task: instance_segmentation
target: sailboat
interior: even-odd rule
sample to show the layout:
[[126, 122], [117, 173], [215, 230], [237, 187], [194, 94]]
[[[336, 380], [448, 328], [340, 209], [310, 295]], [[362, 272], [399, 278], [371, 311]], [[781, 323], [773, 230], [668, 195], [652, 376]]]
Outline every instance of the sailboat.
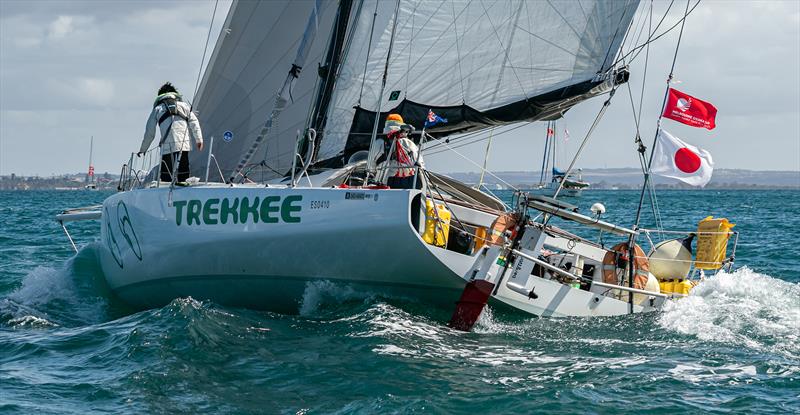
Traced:
[[94, 167], [92, 163], [93, 149], [93, 135], [90, 140], [90, 145], [89, 164], [87, 176], [87, 183], [84, 189], [91, 190], [97, 190], [97, 185], [95, 181]]
[[[376, 181], [381, 169], [372, 159], [388, 113], [400, 114], [406, 123], [421, 126], [431, 110], [449, 120], [411, 136], [415, 141], [449, 145], [444, 139], [479, 133], [498, 126], [556, 118], [581, 101], [606, 94], [629, 79], [627, 69], [615, 60], [638, 6], [638, 1], [601, 0], [574, 2], [511, 1], [489, 7], [481, 2], [404, 0], [276, 1], [262, 2], [233, 1], [193, 102], [209, 144], [203, 152], [191, 152], [192, 186], [181, 187], [159, 180], [147, 158], [132, 158], [124, 165], [118, 192], [106, 199], [100, 209], [64, 211], [57, 220], [100, 219], [101, 228], [99, 261], [111, 289], [126, 302], [141, 308], [161, 306], [178, 297], [190, 296], [226, 305], [294, 313], [308, 288], [325, 281], [377, 294], [412, 299], [437, 307], [454, 309], [452, 326], [468, 330], [486, 304], [542, 316], [609, 316], [658, 310], [671, 297], [647, 271], [647, 258], [633, 240], [644, 232], [578, 213], [576, 207], [552, 198], [516, 192], [512, 201], [502, 200], [439, 173], [416, 167], [422, 189], [391, 189]], [[624, 240], [612, 248], [556, 227], [554, 217]], [[723, 257], [716, 265], [730, 267], [733, 258]]]
[[578, 169], [573, 172], [568, 173], [561, 170], [557, 167], [557, 134], [556, 121], [548, 121], [546, 129], [546, 136], [539, 182], [533, 190], [532, 188], [532, 193], [553, 196], [557, 191], [561, 190], [561, 195], [565, 196], [576, 197], [581, 195], [582, 191], [591, 185], [582, 179], [582, 170]]

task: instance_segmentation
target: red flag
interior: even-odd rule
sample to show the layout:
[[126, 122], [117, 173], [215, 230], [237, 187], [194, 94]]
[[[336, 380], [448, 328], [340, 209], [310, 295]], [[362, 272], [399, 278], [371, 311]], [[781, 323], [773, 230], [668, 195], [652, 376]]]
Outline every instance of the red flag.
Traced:
[[687, 125], [698, 127], [702, 127], [710, 130], [715, 128], [715, 117], [718, 110], [712, 104], [701, 100], [670, 87], [666, 106], [663, 113], [663, 117], [669, 118]]

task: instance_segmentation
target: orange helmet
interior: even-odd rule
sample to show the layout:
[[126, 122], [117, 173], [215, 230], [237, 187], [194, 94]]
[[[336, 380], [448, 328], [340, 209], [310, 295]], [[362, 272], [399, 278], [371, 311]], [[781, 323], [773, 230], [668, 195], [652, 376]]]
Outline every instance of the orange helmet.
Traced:
[[395, 121], [401, 124], [405, 123], [404, 122], [402, 117], [400, 114], [392, 113], [393, 114], [389, 114], [386, 119], [388, 121]]

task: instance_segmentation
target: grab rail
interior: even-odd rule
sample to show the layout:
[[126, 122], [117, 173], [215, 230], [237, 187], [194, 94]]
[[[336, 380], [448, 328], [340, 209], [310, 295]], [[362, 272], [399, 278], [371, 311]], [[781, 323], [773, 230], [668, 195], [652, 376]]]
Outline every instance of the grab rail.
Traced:
[[[669, 296], [662, 294], [634, 288], [621, 286], [592, 280], [583, 276], [579, 276], [550, 264], [537, 258], [533, 257], [518, 250], [512, 248], [511, 252], [521, 257], [531, 261], [547, 269], [565, 276], [578, 280], [590, 281], [593, 285], [597, 285], [605, 288], [616, 289], [641, 294], [664, 298], [668, 298]], [[514, 291], [524, 295], [528, 295], [528, 291], [520, 291], [519, 286], [514, 284], [506, 284]]]

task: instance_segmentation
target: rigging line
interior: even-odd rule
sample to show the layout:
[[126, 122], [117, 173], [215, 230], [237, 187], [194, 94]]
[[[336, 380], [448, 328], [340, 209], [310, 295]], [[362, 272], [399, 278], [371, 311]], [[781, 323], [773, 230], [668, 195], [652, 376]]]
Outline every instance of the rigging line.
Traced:
[[190, 113], [196, 99], [200, 81], [201, 76], [210, 38], [211, 33], [219, 0], [215, 0], [214, 8], [212, 14], [211, 22], [210, 22], [205, 43], [197, 78], [192, 98], [192, 102], [190, 104]]
[[[660, 19], [655, 28], [651, 30], [648, 36], [647, 42], [652, 40], [653, 33], [657, 31], [661, 26], [665, 20], [669, 13], [673, 5], [675, 0], [671, 0], [669, 4]], [[644, 44], [632, 47], [630, 51], [620, 58], [620, 60], [623, 59], [632, 53], [645, 44]], [[638, 52], [634, 57], [638, 56]]]
[[[639, 120], [641, 119], [645, 88], [646, 83], [647, 71], [649, 64], [649, 51], [650, 47], [649, 42], [646, 48], [646, 50], [644, 69], [642, 83], [642, 88], [640, 94], [639, 110], [638, 113]], [[651, 0], [650, 4], [649, 21], [648, 33], [648, 37], [652, 35], [652, 27], [653, 5], [653, 0]]]
[[510, 188], [514, 190], [519, 190], [514, 186], [507, 182], [490, 171], [482, 168], [482, 166], [477, 163], [461, 153], [457, 151], [453, 148], [445, 144], [448, 150], [452, 151], [454, 153], [463, 158], [467, 161], [480, 169], [496, 179], [501, 182], [505, 184]]
[[[608, 99], [604, 103], [583, 140], [577, 151], [564, 175], [564, 180], [561, 180], [559, 186], [553, 196], [555, 200], [565, 184], [567, 178], [573, 170], [576, 163], [586, 144], [608, 108], [616, 90], [616, 86], [611, 89]], [[547, 215], [545, 218], [545, 224], [547, 221]]]
[[[487, 139], [487, 136], [477, 136], [466, 142], [460, 142], [456, 145], [450, 146], [453, 148], [460, 148], [469, 145], [477, 143]], [[523, 127], [530, 124], [529, 123], [525, 123], [503, 131], [498, 133], [494, 134], [494, 136], [499, 136]], [[442, 148], [430, 153], [425, 153], [431, 155], [435, 155], [447, 151], [447, 148]], [[445, 139], [440, 141], [436, 146], [444, 146], [444, 142], [449, 144], [452, 140]], [[481, 133], [486, 133], [482, 129]]]
[[483, 185], [484, 175], [486, 168], [489, 156], [491, 146], [492, 138], [492, 134], [494, 130], [494, 128], [490, 129], [490, 133], [486, 148], [484, 160], [483, 165], [483, 169], [481, 172], [481, 174], [477, 188], [478, 187], [479, 188]]
[[627, 46], [627, 48], [632, 48], [636, 45], [638, 45], [642, 35], [644, 33], [645, 23], [645, 17], [644, 19], [645, 14], [649, 15], [650, 19], [648, 34], [648, 39], [652, 34], [652, 23], [653, 5], [651, 0], [650, 7], [648, 13], [642, 13], [642, 17], [641, 26], [638, 30], [638, 34], [636, 35], [636, 39], [631, 41]]
[[364, 69], [362, 77], [362, 81], [357, 106], [360, 107], [365, 83], [368, 65], [372, 44], [379, 3], [379, 0], [375, 0], [375, 8], [373, 16], [368, 44], [364, 65]]
[[[599, 71], [603, 71], [603, 69], [610, 56], [613, 46], [617, 37], [619, 33], [621, 24], [625, 16], [627, 15], [628, 1], [626, 1], [622, 14], [621, 14], [615, 30], [614, 34], [609, 43], [609, 46], [603, 61], [600, 67]], [[627, 31], [626, 29], [625, 36], [627, 36]]]
[[[481, 136], [478, 134], [486, 134], [486, 129], [481, 130], [465, 134], [464, 136], [456, 137], [452, 139], [447, 139], [439, 140], [434, 144], [425, 149], [436, 149], [431, 153], [427, 153], [425, 154], [436, 155], [447, 150], [443, 148], [437, 149], [438, 147], [443, 147], [445, 142], [449, 144], [451, 142], [458, 141], [460, 142], [456, 145], [452, 146], [454, 148], [458, 148], [475, 143], [485, 140], [487, 136]], [[493, 135], [497, 136], [504, 134], [529, 125], [531, 123], [521, 123], [519, 124]], [[471, 141], [463, 142], [459, 141], [459, 140], [466, 138], [471, 138]]]
[[[663, 32], [656, 36], [651, 39], [649, 39], [647, 43], [651, 43], [654, 42], [668, 33], [675, 29], [678, 25], [682, 25], [688, 16], [691, 15], [698, 5], [700, 4], [701, 0], [697, 0], [695, 4], [688, 11], [683, 18], [680, 19], [674, 24]], [[634, 50], [636, 51], [636, 55], [632, 58], [631, 57], [631, 62], [640, 54], [642, 49], [645, 47], [646, 43], [638, 46], [633, 50], [628, 53], [629, 54], [633, 53]], [[658, 27], [657, 25], [656, 31]]]
[[[468, 138], [476, 136], [480, 134], [486, 133], [486, 129], [480, 129], [480, 130], [468, 132], [456, 137], [452, 138], [447, 138], [447, 140], [452, 141], [457, 141]], [[441, 139], [437, 139], [437, 141], [427, 146], [424, 150], [433, 149], [441, 146]], [[506, 124], [499, 126], [492, 126], [487, 128], [500, 128]], [[521, 125], [527, 125], [526, 123]]]
[[[651, 181], [649, 192], [653, 211], [657, 227], [663, 231], [663, 224], [661, 217], [660, 210], [656, 193], [655, 185]], [[642, 108], [646, 83], [647, 71], [649, 64], [649, 53], [650, 45], [648, 44], [646, 48], [644, 70], [639, 105], [637, 125], [640, 125], [642, 114]], [[648, 36], [652, 36], [652, 31], [653, 1], [651, 0], [650, 7], [648, 32]]]
[[[651, 9], [649, 13], [648, 12], [644, 10], [640, 13], [638, 13], [638, 18], [637, 22], [633, 27], [633, 31], [628, 33], [634, 36], [625, 36], [630, 41], [626, 43], [624, 40], [621, 47], [621, 51], [631, 48], [639, 43], [639, 41], [646, 25], [646, 16], [650, 13], [652, 13]], [[637, 7], [637, 13], [638, 11], [638, 5]]]
[[[505, 47], [495, 25], [494, 24], [491, 19], [484, 3], [483, 0], [480, 0], [480, 3], [486, 14], [487, 21], [488, 21], [502, 49], [506, 51], [506, 53], [510, 53], [511, 43], [513, 40], [514, 29], [512, 29], [509, 40], [509, 44], [508, 48]], [[516, 71], [512, 66], [512, 72], [517, 81], [517, 82], [525, 97], [527, 102], [530, 98], [527, 92]], [[519, 16], [521, 13], [521, 5], [517, 10], [515, 14], [515, 18], [514, 25], [511, 27], [516, 28], [518, 25]], [[501, 78], [502, 76], [502, 69], [501, 71]]]
[[[675, 23], [675, 24], [665, 31], [652, 39], [649, 43], [651, 43], [665, 35], [677, 27], [685, 18]], [[642, 45], [636, 50], [636, 54], [631, 58], [631, 62], [637, 58], [640, 55], [644, 45]], [[693, 7], [688, 11], [690, 15], [699, 4], [701, 0], [698, 0]]]
[[[623, 38], [618, 49], [615, 54], [615, 58], [624, 54], [625, 47], [627, 39], [632, 39], [636, 33], [636, 29], [635, 20], [637, 13], [639, 4], [639, 0], [634, 0], [637, 4], [633, 9], [633, 13], [627, 27]], [[640, 20], [644, 21], [643, 20], [644, 13], [639, 13]], [[631, 6], [626, 5], [626, 9]]]
[[[681, 27], [676, 45], [675, 51], [673, 57], [672, 63], [665, 90], [664, 97], [662, 101], [662, 107], [659, 113], [655, 135], [649, 158], [647, 165], [647, 171], [644, 178], [645, 182], [643, 186], [635, 221], [633, 227], [634, 230], [638, 227], [640, 219], [644, 193], [650, 180], [650, 170], [654, 156], [656, 143], [657, 145], [663, 111], [666, 105], [670, 87], [670, 83], [673, 77], [678, 54], [685, 25], [686, 18], [689, 13], [689, 7], [691, 0], [687, 0], [686, 7], [683, 19], [681, 19]], [[632, 235], [631, 240], [631, 246], [634, 242], [634, 238]], [[700, 0], [695, 4], [699, 4]]]
[[457, 64], [459, 72], [459, 78], [461, 90], [462, 104], [466, 103], [465, 102], [464, 86], [463, 81], [464, 80], [461, 65], [461, 60], [459, 36], [457, 22], [457, 18], [455, 12], [455, 2], [451, 1], [452, 10], [453, 16], [453, 21], [455, 37], [455, 41], [457, 53]]
[[400, 0], [397, 0], [393, 17], [392, 27], [383, 73], [381, 84], [381, 88], [379, 93], [376, 107], [375, 116], [368, 154], [366, 180], [368, 182], [369, 176], [376, 169], [375, 162], [372, 156], [374, 153], [374, 148], [376, 140], [381, 113], [381, 108], [383, 101], [383, 95], [385, 91], [394, 43], [399, 18], [400, 4]]
[[[540, 184], [544, 185], [546, 176], [546, 170], [548, 166], [548, 154], [550, 146], [550, 136], [546, 132], [546, 137], [544, 145], [542, 163], [540, 177]], [[549, 128], [549, 120], [547, 123], [547, 128]]]

